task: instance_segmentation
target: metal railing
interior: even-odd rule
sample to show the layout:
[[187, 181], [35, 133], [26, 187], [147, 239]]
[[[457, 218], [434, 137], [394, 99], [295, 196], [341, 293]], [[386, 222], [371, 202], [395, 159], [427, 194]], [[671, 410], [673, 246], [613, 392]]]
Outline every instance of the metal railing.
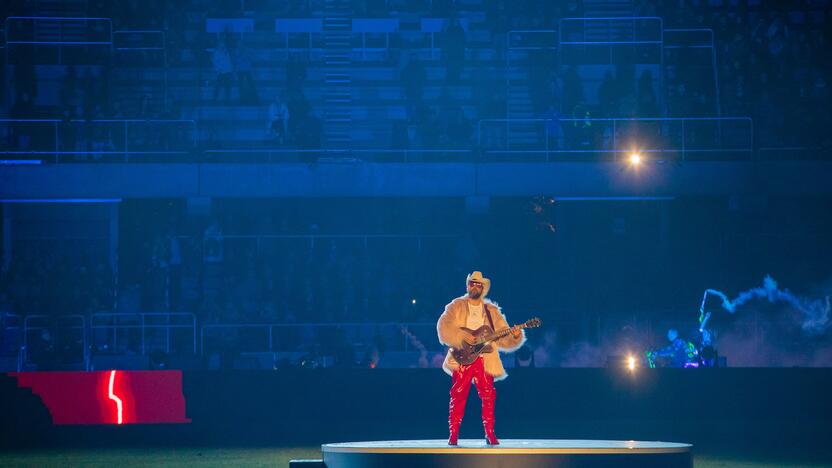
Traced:
[[663, 64], [662, 48], [663, 42], [663, 19], [658, 17], [589, 17], [587, 18], [563, 18], [559, 21], [558, 34], [558, 47], [560, 52], [557, 57], [559, 66], [566, 64], [613, 64], [622, 61], [629, 63], [648, 63]]
[[164, 31], [156, 30], [119, 30], [113, 32], [113, 50], [126, 51], [157, 50], [165, 51], [166, 40]]
[[15, 314], [0, 313], [0, 323], [2, 326], [2, 340], [0, 343], [0, 354], [7, 355], [18, 355], [22, 347], [22, 317]]
[[[375, 350], [381, 355], [394, 357], [409, 354], [411, 361], [392, 360], [394, 366], [411, 367], [413, 355], [435, 358], [446, 350], [437, 340], [435, 322], [380, 322], [310, 323], [246, 323], [202, 324], [196, 336], [195, 316], [185, 313], [136, 313], [132, 314], [94, 314], [101, 323], [95, 324], [92, 316], [88, 323], [82, 315], [51, 316], [30, 314], [22, 319], [23, 343], [18, 352], [18, 370], [23, 371], [33, 363], [42, 371], [81, 365], [90, 370], [91, 356], [86, 324], [93, 333], [103, 330], [106, 335], [118, 330], [166, 329], [168, 336], [183, 328], [193, 334], [194, 348], [186, 353], [208, 358], [216, 353], [243, 356], [247, 354], [272, 353], [275, 361], [281, 354], [292, 359], [312, 354], [317, 360], [332, 362], [331, 352], [340, 344], [348, 345], [356, 352]], [[677, 309], [661, 314], [675, 319], [652, 319], [642, 316], [618, 316], [603, 318], [555, 321], [544, 319], [544, 328], [528, 332], [538, 335], [535, 356], [540, 350], [548, 362], [537, 362], [535, 367], [604, 367], [607, 356], [625, 353], [637, 355], [666, 343], [664, 336], [668, 328], [683, 329], [696, 321], [696, 314], [687, 318]], [[758, 351], [764, 344], [762, 338], [764, 321], [770, 320], [785, 328], [796, 324], [781, 317], [772, 319], [753, 311], [753, 318], [742, 323], [739, 331], [749, 337], [749, 345]], [[151, 323], [149, 317], [179, 316], [189, 320], [191, 324]], [[750, 362], [742, 362], [743, 356], [728, 356], [740, 359], [739, 364], [758, 366], [764, 364], [754, 358], [756, 352], [751, 354]], [[518, 322], [535, 314], [514, 310], [511, 317]], [[131, 323], [116, 323], [117, 317], [134, 316]], [[4, 327], [14, 328], [19, 316], [3, 323]], [[158, 349], [143, 345], [142, 354]], [[694, 343], [698, 338], [695, 334], [683, 337]], [[50, 337], [33, 336], [48, 329]], [[77, 360], [65, 360], [75, 352]], [[182, 351], [170, 345], [167, 351]]]
[[[111, 18], [85, 17], [58, 17], [36, 16], [11, 16], [4, 19], [5, 44], [59, 45], [112, 45], [112, 22]], [[31, 37], [9, 37], [10, 32], [13, 34], [25, 31], [19, 23], [32, 22]], [[90, 33], [103, 33], [97, 40], [77, 40], [79, 34], [85, 37]]]
[[512, 30], [508, 32], [506, 37], [507, 49], [512, 50], [556, 50], [558, 43], [557, 31], [548, 29], [540, 29], [536, 30]]
[[[634, 44], [653, 44], [660, 45], [663, 41], [663, 19], [659, 17], [572, 17], [559, 19], [559, 45], [605, 45]], [[602, 38], [595, 38], [594, 34], [598, 34], [598, 30], [591, 27], [599, 23], [604, 26], [606, 37]], [[593, 35], [587, 37], [589, 29]]]
[[739, 153], [749, 160], [753, 159], [753, 147], [754, 135], [752, 118], [744, 117], [723, 117], [719, 118], [616, 118], [512, 119], [487, 119], [479, 121], [477, 131], [478, 142], [483, 151], [493, 153], [528, 153], [544, 155], [547, 161], [555, 154], [569, 155], [592, 154], [609, 155], [616, 161], [621, 153], [656, 153], [685, 160], [695, 157], [704, 158], [705, 154]]
[[[591, 66], [621, 64], [650, 64], [657, 68], [653, 72], [653, 85], [664, 90], [664, 32], [663, 19], [659, 17], [581, 17], [579, 18], [563, 18], [559, 21], [557, 62], [559, 68], [565, 65], [579, 66], [586, 65]], [[565, 114], [571, 113], [574, 109], [564, 109], [561, 102], [561, 112]], [[663, 108], [665, 103], [659, 102], [659, 106]]]
[[[282, 50], [286, 59], [295, 53], [303, 55], [307, 59], [318, 59], [324, 56], [325, 48], [323, 42], [324, 38], [323, 23], [321, 19], [315, 18], [276, 18], [274, 25], [275, 32], [278, 36], [283, 35], [282, 47], [277, 48]], [[302, 38], [303, 45], [298, 45], [298, 38]]]
[[239, 149], [221, 149], [205, 150], [206, 155], [212, 155], [216, 157], [223, 157], [229, 155], [235, 155], [258, 156], [269, 161], [275, 161], [286, 160], [290, 158], [304, 162], [310, 162], [309, 159], [319, 160], [327, 158], [331, 160], [345, 162], [357, 162], [364, 159], [368, 155], [374, 155], [379, 159], [393, 159], [397, 162], [412, 162], [444, 155], [463, 156], [473, 153], [470, 149], [404, 149], [400, 150], [388, 149], [298, 149], [276, 148], [243, 148]]
[[112, 22], [111, 18], [81, 17], [14, 16], [4, 19], [4, 34], [5, 44], [11, 54], [13, 46], [22, 45], [55, 46], [57, 50], [57, 64], [63, 64], [63, 47], [103, 46], [111, 50], [113, 41]]
[[[158, 338], [162, 339], [162, 347], [166, 353], [171, 353], [172, 335], [172, 330], [189, 330], [192, 341], [192, 351], [195, 355], [197, 351], [197, 335], [196, 316], [192, 313], [97, 313], [90, 316], [90, 327], [93, 343], [97, 351], [106, 350], [117, 354], [122, 347], [126, 351], [133, 351], [132, 346], [136, 344], [132, 336], [133, 332], [138, 332], [139, 347], [136, 351], [143, 355], [148, 354], [148, 348], [159, 349]], [[162, 336], [154, 332], [162, 331]]]
[[115, 155], [122, 157], [124, 162], [130, 161], [130, 156], [145, 155], [177, 155], [190, 154], [197, 145], [197, 129], [195, 120], [119, 119], [66, 120], [52, 119], [0, 119], [0, 137], [7, 142], [0, 154], [35, 157], [54, 156], [54, 162], [59, 163], [62, 157], [73, 156], [76, 160], [89, 156], [97, 159]]
[[[43, 356], [51, 360], [66, 356], [65, 349], [71, 349], [80, 342], [66, 342], [65, 331], [76, 331], [80, 332], [81, 360], [68, 362], [62, 364], [83, 364], [85, 369], [89, 369], [89, 350], [85, 316], [79, 315], [62, 315], [58, 316], [38, 315], [26, 315], [23, 321], [23, 341], [19, 361], [19, 367], [23, 367], [29, 364], [34, 364], [30, 360], [33, 354]], [[40, 341], [35, 342], [30, 336], [33, 331], [43, 333], [45, 330], [49, 333], [48, 339], [42, 336]], [[80, 337], [76, 336], [76, 340]]]
[[[291, 352], [301, 350], [311, 344], [329, 340], [339, 334], [352, 345], [370, 345], [379, 340], [383, 340], [387, 351], [419, 351], [419, 345], [415, 342], [413, 336], [427, 350], [439, 352], [442, 348], [436, 340], [436, 323], [368, 323], [354, 322], [352, 323], [278, 323], [256, 324], [251, 323], [231, 324], [205, 324], [200, 329], [200, 354], [203, 355], [216, 349], [216, 341], [244, 352]], [[241, 350], [242, 342], [249, 347]]]
[[[417, 250], [421, 250], [425, 240], [430, 239], [454, 239], [460, 237], [457, 235], [446, 234], [428, 235], [403, 235], [381, 234], [374, 235], [370, 234], [344, 235], [228, 235], [221, 234], [217, 235], [207, 235], [203, 238], [203, 242], [208, 242], [217, 240], [227, 243], [237, 241], [248, 241], [253, 242], [258, 253], [263, 247], [263, 245], [270, 241], [274, 242], [285, 241], [303, 241], [308, 242], [308, 248], [315, 248], [317, 242], [326, 240], [331, 241], [357, 241], [361, 243], [364, 248], [368, 248], [370, 241], [377, 240], [392, 240], [415, 241]], [[188, 236], [180, 236], [184, 239]]]

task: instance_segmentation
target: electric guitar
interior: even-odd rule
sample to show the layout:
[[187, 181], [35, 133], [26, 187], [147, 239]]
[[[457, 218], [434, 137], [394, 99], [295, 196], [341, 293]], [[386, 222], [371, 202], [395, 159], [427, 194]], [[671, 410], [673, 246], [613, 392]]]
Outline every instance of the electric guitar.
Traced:
[[[451, 348], [453, 358], [461, 365], [469, 365], [475, 361], [481, 353], [493, 352], [492, 342], [510, 334], [512, 328], [508, 328], [494, 332], [489, 325], [484, 325], [473, 331], [464, 327], [461, 329], [471, 334], [477, 339], [473, 345], [463, 341], [461, 348]], [[539, 318], [535, 317], [517, 326], [522, 329], [527, 328], [535, 328], [540, 326], [541, 322]]]

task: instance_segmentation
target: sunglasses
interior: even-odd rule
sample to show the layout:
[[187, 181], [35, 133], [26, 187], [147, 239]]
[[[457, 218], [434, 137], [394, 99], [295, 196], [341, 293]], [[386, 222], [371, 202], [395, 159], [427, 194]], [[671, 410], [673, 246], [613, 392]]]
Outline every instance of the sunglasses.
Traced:
[[477, 286], [478, 287], [483, 287], [483, 283], [476, 282], [472, 281], [469, 281], [468, 284], [471, 287]]

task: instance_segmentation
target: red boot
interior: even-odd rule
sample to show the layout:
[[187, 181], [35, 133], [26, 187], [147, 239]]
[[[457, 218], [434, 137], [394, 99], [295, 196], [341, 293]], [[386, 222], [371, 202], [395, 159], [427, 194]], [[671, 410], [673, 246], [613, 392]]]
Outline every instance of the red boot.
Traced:
[[473, 380], [482, 402], [482, 418], [486, 442], [488, 446], [500, 445], [494, 431], [495, 421], [494, 415], [496, 396], [496, 391], [494, 387], [494, 381], [493, 377], [485, 372], [484, 367], [481, 362], [478, 371]]
[[494, 432], [493, 425], [490, 429], [486, 429], [485, 434], [485, 440], [487, 445], [491, 446], [495, 446], [500, 444], [500, 443], [496, 436]]
[[450, 429], [450, 435], [448, 441], [448, 445], [451, 446], [457, 446], [458, 444], [458, 424], [457, 427], [453, 427], [453, 425]]
[[462, 366], [453, 373], [452, 380], [452, 386], [450, 391], [449, 414], [449, 434], [448, 445], [454, 446], [458, 445], [459, 428], [463, 417], [470, 387], [472, 373], [470, 366]]

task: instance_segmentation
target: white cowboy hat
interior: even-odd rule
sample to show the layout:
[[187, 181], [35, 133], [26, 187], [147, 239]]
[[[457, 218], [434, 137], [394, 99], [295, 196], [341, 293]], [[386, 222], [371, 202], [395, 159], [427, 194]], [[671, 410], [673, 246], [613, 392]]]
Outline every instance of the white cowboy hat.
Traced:
[[466, 276], [466, 290], [467, 288], [468, 282], [472, 282], [471, 281], [483, 284], [483, 291], [481, 297], [482, 299], [489, 293], [491, 283], [490, 279], [484, 277], [480, 271], [475, 271]]

